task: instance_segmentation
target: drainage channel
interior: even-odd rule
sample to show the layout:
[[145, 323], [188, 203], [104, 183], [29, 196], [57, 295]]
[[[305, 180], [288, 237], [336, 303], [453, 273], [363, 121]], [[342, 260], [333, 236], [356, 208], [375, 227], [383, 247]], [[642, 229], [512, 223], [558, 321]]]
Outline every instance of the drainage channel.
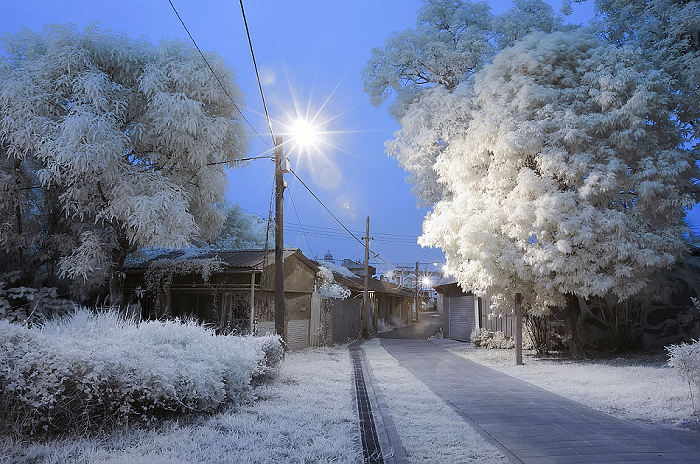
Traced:
[[384, 464], [384, 460], [382, 454], [370, 403], [370, 399], [367, 390], [363, 373], [361, 355], [358, 347], [350, 348], [351, 357], [353, 364], [355, 387], [359, 419], [360, 423], [360, 433], [364, 459], [364, 464]]

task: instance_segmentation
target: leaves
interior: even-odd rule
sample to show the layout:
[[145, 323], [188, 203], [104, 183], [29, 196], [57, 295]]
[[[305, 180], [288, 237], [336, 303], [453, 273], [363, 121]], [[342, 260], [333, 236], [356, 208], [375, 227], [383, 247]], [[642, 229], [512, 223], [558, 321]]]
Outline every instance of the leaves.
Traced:
[[[678, 98], [668, 92], [670, 77], [650, 67], [638, 49], [608, 47], [586, 32], [533, 34], [498, 54], [490, 64], [474, 74], [473, 80], [461, 83], [452, 91], [438, 87], [424, 92], [406, 111], [396, 140], [389, 143], [390, 151], [411, 174], [423, 201], [436, 203], [426, 218], [420, 244], [444, 249], [448, 264], [464, 288], [492, 296], [495, 303], [512, 301], [512, 292], [524, 293], [526, 307], [539, 308], [564, 304], [564, 295], [572, 293], [585, 298], [610, 292], [623, 299], [643, 291], [654, 270], [670, 266], [686, 248], [684, 209], [694, 204], [698, 191], [692, 180], [699, 176], [690, 151], [683, 148], [684, 138], [682, 127], [671, 115]], [[430, 183], [437, 184], [440, 194], [431, 195]]]
[[[62, 260], [64, 274], [85, 279], [97, 269], [118, 272], [124, 255], [138, 246], [180, 247], [196, 239], [206, 238], [220, 227], [224, 219], [216, 204], [224, 199], [226, 183], [225, 168], [239, 165], [247, 147], [247, 137], [237, 105], [241, 104], [241, 93], [232, 79], [233, 71], [220, 57], [208, 53], [207, 60], [223, 86], [223, 90], [197, 51], [190, 45], [175, 41], [155, 46], [143, 40], [132, 40], [122, 35], [102, 30], [94, 24], [81, 32], [69, 26], [50, 26], [40, 35], [27, 30], [7, 37], [3, 45], [7, 55], [0, 63], [0, 140], [7, 144], [7, 153], [14, 158], [33, 157], [42, 165], [37, 175], [43, 184], [60, 186], [60, 202], [66, 214], [96, 230], [89, 233], [106, 236], [101, 241], [82, 239], [83, 245]], [[101, 253], [109, 263], [95, 267], [84, 253], [87, 242], [102, 249]]]

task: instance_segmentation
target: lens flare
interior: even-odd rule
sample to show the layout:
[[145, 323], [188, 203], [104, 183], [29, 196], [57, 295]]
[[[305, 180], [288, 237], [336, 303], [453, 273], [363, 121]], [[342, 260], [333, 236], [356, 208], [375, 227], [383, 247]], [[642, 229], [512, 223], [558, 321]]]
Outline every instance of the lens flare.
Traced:
[[292, 123], [291, 128], [293, 139], [300, 147], [314, 147], [319, 140], [317, 130], [311, 123], [304, 119], [298, 119]]

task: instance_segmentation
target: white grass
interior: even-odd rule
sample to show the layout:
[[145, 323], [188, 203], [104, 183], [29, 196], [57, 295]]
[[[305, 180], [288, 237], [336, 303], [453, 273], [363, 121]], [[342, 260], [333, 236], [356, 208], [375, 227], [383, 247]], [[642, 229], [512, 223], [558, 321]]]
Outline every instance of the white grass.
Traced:
[[413, 463], [504, 463], [508, 462], [504, 455], [496, 448], [487, 442], [476, 432], [455, 412], [414, 376], [383, 348], [377, 339], [362, 344], [368, 362], [377, 380], [379, 389], [383, 395], [398, 434], [406, 451], [407, 458]]
[[515, 350], [487, 349], [466, 346], [451, 349], [454, 353], [524, 381], [586, 405], [592, 408], [624, 419], [677, 424], [685, 420], [695, 419], [688, 383], [683, 380], [680, 375], [665, 363], [631, 363], [622, 359], [578, 362], [540, 359], [533, 356], [534, 352], [524, 351], [524, 366], [515, 366]]
[[55, 440], [39, 444], [20, 443], [7, 438], [0, 440], [0, 463], [5, 464], [21, 462], [42, 463], [149, 463], [357, 463], [361, 458], [357, 421], [352, 397], [351, 366], [348, 350], [343, 347], [316, 349], [292, 353], [286, 357], [275, 380], [268, 385], [256, 388], [255, 393], [259, 399], [254, 403], [200, 420], [194, 424], [169, 423], [160, 430], [126, 430], [98, 439], [77, 439]]
[[379, 333], [388, 332], [393, 330], [397, 328], [402, 328], [407, 326], [400, 318], [396, 318], [392, 317], [390, 323], [382, 319], [377, 319], [377, 332]]

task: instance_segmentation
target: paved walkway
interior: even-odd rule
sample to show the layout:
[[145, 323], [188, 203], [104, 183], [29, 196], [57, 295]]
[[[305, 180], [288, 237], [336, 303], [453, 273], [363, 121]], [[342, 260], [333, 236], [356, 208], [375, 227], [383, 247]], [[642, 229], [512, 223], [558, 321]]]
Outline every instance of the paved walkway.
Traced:
[[457, 411], [489, 441], [502, 448], [512, 462], [537, 463], [631, 462], [640, 463], [700, 463], [700, 434], [693, 432], [624, 421], [599, 412], [488, 368], [449, 352], [434, 342], [423, 340], [382, 339], [382, 345], [417, 377]]

